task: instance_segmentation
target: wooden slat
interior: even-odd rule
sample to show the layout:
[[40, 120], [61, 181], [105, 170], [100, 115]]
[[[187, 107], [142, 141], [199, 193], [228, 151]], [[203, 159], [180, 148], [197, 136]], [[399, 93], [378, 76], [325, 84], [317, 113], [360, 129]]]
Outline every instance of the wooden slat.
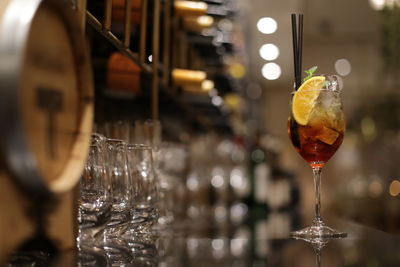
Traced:
[[[170, 60], [171, 60], [170, 65], [170, 73], [167, 74], [170, 75], [173, 69], [176, 68], [183, 67], [178, 64], [180, 64], [179, 59], [179, 55], [180, 54], [175, 51], [179, 51], [180, 42], [179, 35], [180, 37], [179, 30], [179, 18], [176, 16], [172, 16], [171, 19], [171, 35], [172, 43], [171, 41], [172, 47], [173, 47], [175, 52], [173, 54], [171, 50], [168, 52], [171, 53]], [[176, 93], [178, 88], [171, 81], [170, 87], [170, 91]]]
[[134, 62], [140, 66], [142, 70], [148, 73], [152, 73], [152, 68], [148, 65], [140, 61], [137, 53], [134, 53], [129, 49], [123, 46], [123, 44], [111, 31], [104, 29], [102, 24], [88, 11], [87, 11], [86, 15], [88, 24], [93, 27], [96, 31], [103, 35], [108, 41], [122, 53], [131, 58]]
[[130, 43], [131, 25], [131, 9], [132, 3], [131, 5], [131, 0], [125, 0], [125, 8], [124, 27], [124, 38], [123, 43], [126, 48], [129, 48]]
[[141, 13], [140, 35], [139, 52], [139, 59], [142, 64], [144, 64], [146, 59], [146, 48], [147, 28], [147, 14], [148, 4], [148, 0], [142, 0]]
[[[148, 0], [142, 0], [141, 11], [140, 36], [139, 45], [139, 53], [134, 53], [127, 47], [125, 42], [120, 40], [110, 31], [111, 23], [111, 9], [104, 9], [109, 11], [108, 19], [104, 20], [103, 24], [87, 10], [86, 17], [87, 23], [98, 32], [115, 47], [121, 52], [130, 58], [146, 72], [152, 74], [152, 103], [152, 119], [158, 119], [159, 115], [159, 89], [173, 99], [175, 104], [184, 109], [185, 113], [189, 120], [195, 120], [209, 131], [212, 127], [210, 120], [199, 113], [183, 100], [174, 93], [175, 90], [170, 91], [172, 85], [168, 85], [171, 68], [182, 67], [183, 62], [179, 62], [182, 58], [180, 54], [171, 52], [171, 47], [180, 46], [182, 41], [186, 41], [182, 33], [179, 29], [178, 22], [178, 18], [174, 16], [170, 13], [170, 8], [173, 3], [173, 0], [165, 0], [165, 8], [164, 13], [165, 17], [163, 23], [162, 30], [165, 31], [163, 46], [164, 51], [163, 62], [167, 66], [163, 66], [164, 78], [165, 85], [160, 87], [159, 61], [160, 63], [160, 22], [161, 0], [154, 0], [153, 32], [152, 52], [153, 61], [151, 66], [146, 63], [146, 41], [148, 32], [147, 28], [148, 12]], [[111, 6], [111, 0], [105, 0], [107, 4]]]
[[184, 30], [180, 29], [179, 33], [180, 43], [180, 50], [179, 48], [180, 56], [179, 54], [180, 62], [180, 66], [182, 66], [182, 68], [188, 68], [188, 62], [187, 58], [188, 52], [188, 41], [186, 38], [186, 34]]
[[155, 0], [154, 3], [153, 24], [153, 28], [152, 61], [153, 72], [152, 81], [152, 116], [154, 120], [158, 119], [158, 115], [159, 109], [158, 105], [158, 101], [159, 75], [158, 71], [159, 63], [159, 51], [160, 29], [160, 18], [161, 0]]
[[78, 0], [77, 3], [77, 9], [79, 13], [80, 23], [81, 27], [84, 33], [85, 30], [86, 24], [86, 15], [85, 17], [87, 6], [87, 0]]
[[111, 29], [112, 10], [112, 0], [105, 0], [104, 20], [103, 25], [104, 29], [109, 30]]
[[164, 39], [163, 50], [163, 61], [162, 59], [163, 67], [163, 82], [164, 86], [168, 86], [170, 74], [170, 68], [171, 52], [170, 47], [171, 49], [171, 0], [165, 0], [164, 9], [164, 24], [163, 35]]

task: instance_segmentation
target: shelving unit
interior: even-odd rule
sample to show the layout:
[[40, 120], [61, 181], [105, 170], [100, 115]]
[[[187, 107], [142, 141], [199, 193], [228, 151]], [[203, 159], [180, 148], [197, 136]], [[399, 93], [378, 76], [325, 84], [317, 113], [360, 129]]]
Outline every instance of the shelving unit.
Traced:
[[[117, 50], [127, 56], [140, 67], [143, 73], [151, 78], [150, 89], [146, 94], [150, 93], [151, 119], [159, 119], [160, 115], [160, 97], [167, 98], [172, 105], [176, 105], [177, 109], [182, 110], [186, 119], [193, 121], [202, 128], [206, 130], [216, 130], [215, 124], [220, 123], [222, 115], [218, 118], [219, 122], [214, 123], [214, 118], [206, 115], [198, 110], [198, 107], [189, 102], [183, 97], [179, 89], [171, 81], [171, 71], [172, 67], [202, 68], [201, 57], [195, 53], [187, 34], [182, 27], [180, 19], [173, 11], [174, 0], [141, 0], [141, 7], [140, 28], [138, 36], [138, 51], [132, 51], [130, 47], [131, 25], [130, 20], [131, 0], [124, 0], [125, 5], [124, 8], [123, 35], [119, 37], [112, 31], [112, 0], [104, 0], [104, 12], [102, 18], [96, 16], [88, 9], [86, 0], [78, 0], [77, 6], [81, 13], [86, 15], [82, 17], [82, 25], [90, 28], [99, 34]], [[147, 59], [149, 47], [151, 47], [152, 60], [150, 63]], [[210, 99], [208, 104], [211, 109], [215, 109], [222, 114], [218, 107], [212, 106]], [[151, 20], [151, 30], [148, 29], [149, 17]], [[150, 38], [151, 44], [147, 43]], [[174, 47], [177, 43], [179, 47]]]
[[130, 43], [131, 25], [130, 21], [131, 11], [131, 0], [125, 0], [124, 13], [124, 32], [122, 40], [116, 37], [116, 36], [111, 29], [112, 17], [112, 0], [105, 0], [104, 3], [105, 8], [103, 21], [101, 21], [88, 11], [85, 3], [82, 11], [86, 16], [87, 24], [98, 32], [118, 50], [139, 65], [142, 70], [152, 75], [152, 83], [151, 87], [152, 97], [152, 101], [151, 106], [153, 119], [158, 119], [158, 101], [159, 79], [160, 79], [158, 71], [159, 63], [159, 45], [160, 25], [159, 21], [161, 5], [161, 0], [154, 0], [153, 17], [152, 42], [152, 64], [147, 64], [145, 61], [147, 30], [147, 14], [148, 0], [141, 0], [141, 13], [140, 28], [139, 49], [138, 53], [133, 52], [129, 47]]

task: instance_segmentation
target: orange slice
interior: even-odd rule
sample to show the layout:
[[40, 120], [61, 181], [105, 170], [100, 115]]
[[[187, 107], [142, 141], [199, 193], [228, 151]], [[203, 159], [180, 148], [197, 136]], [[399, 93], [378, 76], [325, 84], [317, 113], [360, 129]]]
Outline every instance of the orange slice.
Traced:
[[319, 91], [323, 86], [325, 81], [325, 77], [321, 76], [314, 76], [303, 83], [295, 93], [293, 97], [292, 104], [292, 110], [293, 116], [297, 123], [301, 125], [306, 125], [309, 121], [310, 116], [315, 104], [315, 100], [318, 98], [320, 91]]

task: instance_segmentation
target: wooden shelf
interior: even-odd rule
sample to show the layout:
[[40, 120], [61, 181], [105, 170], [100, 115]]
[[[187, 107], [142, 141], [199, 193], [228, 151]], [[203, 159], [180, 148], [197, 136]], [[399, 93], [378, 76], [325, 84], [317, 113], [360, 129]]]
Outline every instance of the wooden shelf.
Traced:
[[[117, 50], [127, 56], [143, 70], [143, 74], [148, 77], [145, 88], [150, 88], [145, 93], [151, 107], [152, 119], [158, 119], [159, 115], [160, 101], [165, 101], [169, 102], [184, 113], [181, 117], [190, 120], [207, 130], [215, 130], [216, 120], [220, 121], [223, 117], [210, 117], [197, 110], [196, 106], [186, 100], [179, 93], [176, 88], [170, 85], [170, 69], [174, 64], [170, 50], [171, 42], [175, 36], [176, 26], [177, 19], [171, 15], [173, 0], [156, 0], [152, 2], [151, 10], [147, 10], [149, 0], [142, 0], [142, 12], [146, 11], [145, 15], [141, 16], [140, 32], [138, 36], [139, 47], [139, 51], [135, 52], [130, 49], [129, 44], [126, 40], [130, 37], [130, 33], [125, 29], [129, 29], [127, 17], [125, 19], [123, 36], [119, 38], [111, 29], [111, 9], [112, 5], [110, 0], [105, 0], [105, 7], [104, 16], [101, 20], [93, 15], [90, 11], [85, 8], [84, 11], [86, 15], [86, 24], [99, 34]], [[136, 97], [134, 94], [122, 94], [110, 92], [103, 92], [102, 97], [108, 98], [113, 101], [134, 101]], [[154, 59], [151, 63], [146, 62], [146, 49], [149, 45]], [[153, 25], [150, 31], [146, 26], [149, 15], [151, 16]], [[146, 45], [147, 38], [148, 34], [151, 34], [152, 43]], [[162, 33], [163, 33], [162, 44], [160, 42]], [[162, 21], [159, 20], [163, 11]], [[210, 108], [216, 109], [210, 103]], [[160, 56], [161, 48], [164, 53]]]
[[104, 28], [102, 23], [98, 20], [88, 11], [86, 11], [86, 17], [88, 25], [90, 25], [95, 30], [99, 33], [107, 40], [117, 49], [122, 53], [129, 57], [132, 60], [138, 65], [145, 71], [148, 73], [152, 73], [152, 69], [151, 65], [141, 62], [139, 58], [139, 54], [134, 52], [125, 46], [124, 46], [123, 42], [114, 35], [111, 31]]

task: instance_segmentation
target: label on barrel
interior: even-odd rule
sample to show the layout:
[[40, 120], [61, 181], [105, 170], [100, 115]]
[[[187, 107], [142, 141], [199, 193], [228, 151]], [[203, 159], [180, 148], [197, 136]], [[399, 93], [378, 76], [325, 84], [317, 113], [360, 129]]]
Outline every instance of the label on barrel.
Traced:
[[38, 88], [36, 91], [36, 105], [43, 109], [47, 114], [47, 143], [48, 155], [52, 158], [57, 158], [57, 154], [55, 141], [56, 135], [55, 137], [56, 131], [55, 133], [56, 117], [57, 113], [62, 112], [63, 108], [63, 92], [58, 90], [43, 88]]
[[46, 182], [50, 183], [58, 178], [71, 156], [72, 147], [78, 134], [79, 122], [79, 96], [76, 64], [72, 44], [63, 21], [51, 9], [44, 7], [39, 9], [33, 20], [28, 40], [25, 56], [20, 96], [21, 111], [24, 129], [29, 147], [33, 153], [40, 173]]

